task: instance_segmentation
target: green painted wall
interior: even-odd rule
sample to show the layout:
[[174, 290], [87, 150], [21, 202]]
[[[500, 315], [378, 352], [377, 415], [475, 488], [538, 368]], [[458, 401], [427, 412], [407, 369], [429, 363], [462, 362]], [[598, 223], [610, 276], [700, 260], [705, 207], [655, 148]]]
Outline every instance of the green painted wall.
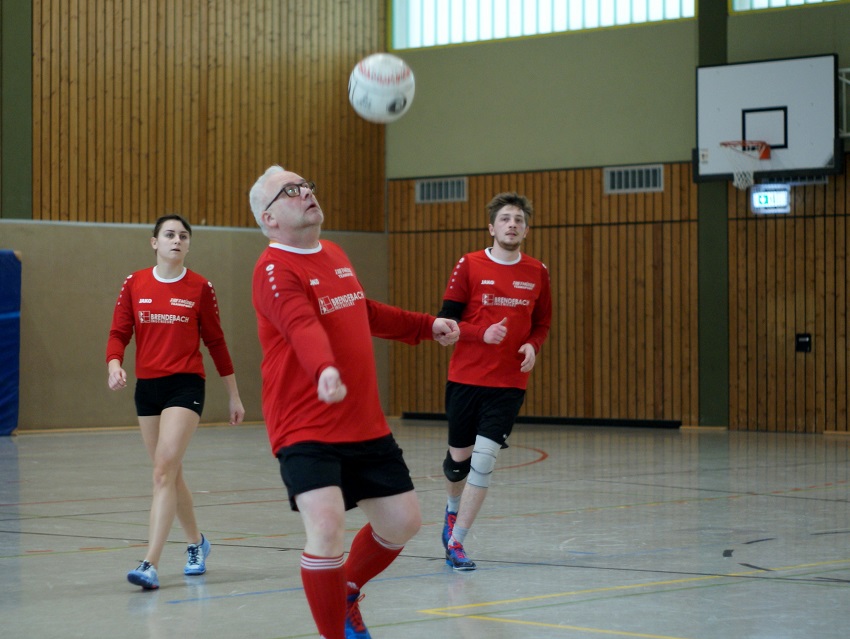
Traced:
[[32, 39], [31, 18], [32, 10], [30, 0], [5, 0], [0, 3], [0, 218], [32, 219]]

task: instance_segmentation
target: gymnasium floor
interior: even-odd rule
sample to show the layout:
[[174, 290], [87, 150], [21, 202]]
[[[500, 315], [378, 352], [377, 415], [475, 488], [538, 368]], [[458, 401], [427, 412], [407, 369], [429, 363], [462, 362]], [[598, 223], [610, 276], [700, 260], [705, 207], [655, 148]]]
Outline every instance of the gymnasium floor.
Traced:
[[[845, 639], [850, 633], [850, 438], [709, 431], [566, 427], [519, 425], [499, 461], [493, 488], [465, 547], [480, 569], [456, 575], [444, 563], [439, 539], [444, 501], [441, 461], [444, 455], [444, 422], [392, 422], [411, 469], [421, 499], [425, 526], [392, 566], [364, 589], [363, 614], [374, 639], [585, 639], [631, 637], [658, 639], [802, 638]], [[185, 466], [200, 525], [214, 545], [206, 576], [184, 579], [185, 543], [176, 527], [159, 567], [161, 590], [145, 592], [127, 583], [124, 575], [143, 557], [150, 497], [150, 469], [137, 430], [27, 434], [0, 438], [0, 635], [4, 638], [218, 638], [267, 639], [317, 637], [300, 585], [298, 563], [304, 540], [298, 516], [291, 512], [262, 426], [200, 428], [190, 447]], [[359, 510], [348, 514], [351, 534], [363, 523]]]

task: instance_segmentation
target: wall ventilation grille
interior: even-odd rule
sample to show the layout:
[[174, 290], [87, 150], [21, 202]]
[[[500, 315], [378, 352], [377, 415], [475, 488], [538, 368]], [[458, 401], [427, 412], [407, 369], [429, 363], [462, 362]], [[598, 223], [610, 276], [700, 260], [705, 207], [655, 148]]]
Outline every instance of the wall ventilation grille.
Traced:
[[605, 168], [603, 177], [604, 181], [604, 191], [605, 195], [612, 194], [647, 192], [660, 192], [664, 190], [663, 177], [663, 164], [638, 166]]
[[419, 204], [453, 202], [466, 202], [468, 198], [467, 181], [467, 177], [459, 177], [457, 178], [450, 178], [428, 179], [417, 180], [415, 184], [415, 203]]

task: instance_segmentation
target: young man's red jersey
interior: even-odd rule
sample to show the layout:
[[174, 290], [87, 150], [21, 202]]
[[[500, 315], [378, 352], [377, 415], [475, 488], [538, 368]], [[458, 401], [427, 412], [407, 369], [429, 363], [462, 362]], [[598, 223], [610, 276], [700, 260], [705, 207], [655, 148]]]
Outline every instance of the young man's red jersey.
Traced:
[[207, 346], [220, 376], [233, 375], [234, 369], [221, 326], [216, 295], [212, 283], [193, 271], [185, 269], [182, 275], [172, 280], [158, 278], [153, 267], [132, 273], [124, 280], [115, 308], [107, 348], [106, 362], [116, 358], [123, 363], [125, 348], [135, 332], [136, 343], [136, 379], [152, 379], [180, 373], [193, 373], [204, 377], [203, 356], [199, 349], [200, 339]]
[[[348, 258], [339, 246], [323, 239], [318, 248], [306, 250], [273, 243], [262, 253], [255, 267], [253, 278], [253, 302], [257, 316], [259, 337], [263, 352], [262, 373], [262, 404], [272, 450], [275, 454], [282, 447], [305, 441], [331, 443], [356, 442], [374, 439], [391, 434], [380, 404], [371, 336], [393, 339], [413, 344], [432, 337], [433, 316], [405, 311], [367, 299]], [[317, 398], [317, 385], [320, 374], [328, 366], [336, 366], [347, 389], [345, 400], [329, 405]]]
[[[450, 360], [448, 381], [478, 386], [526, 389], [530, 374], [519, 371], [523, 356], [518, 351], [523, 344], [530, 343], [539, 351], [549, 332], [551, 320], [551, 294], [548, 270], [541, 262], [522, 253], [515, 263], [501, 262], [494, 258], [489, 248], [465, 255], [457, 262], [446, 288], [444, 299], [465, 304], [460, 325], [461, 335]], [[488, 326], [499, 322], [507, 317], [507, 335], [499, 345], [483, 343], [483, 336]]]

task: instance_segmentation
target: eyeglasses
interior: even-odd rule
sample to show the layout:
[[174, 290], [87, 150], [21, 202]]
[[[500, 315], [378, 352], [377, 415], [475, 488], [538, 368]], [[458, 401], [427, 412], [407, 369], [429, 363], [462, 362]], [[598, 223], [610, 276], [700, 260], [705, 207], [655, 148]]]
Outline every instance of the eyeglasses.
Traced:
[[306, 181], [298, 184], [286, 183], [265, 208], [267, 210], [276, 202], [284, 192], [288, 197], [292, 198], [300, 196], [302, 188], [307, 188], [314, 194], [317, 188], [315, 183], [311, 181]]

